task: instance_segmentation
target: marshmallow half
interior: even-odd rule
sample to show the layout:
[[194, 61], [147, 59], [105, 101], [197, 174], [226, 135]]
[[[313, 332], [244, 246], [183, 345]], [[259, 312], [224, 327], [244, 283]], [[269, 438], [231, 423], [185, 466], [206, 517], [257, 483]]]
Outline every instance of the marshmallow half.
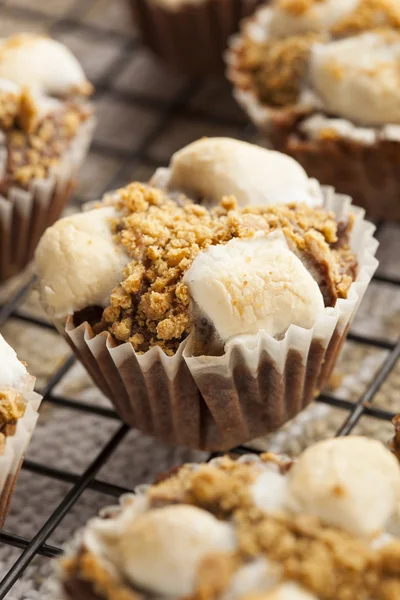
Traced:
[[306, 268], [288, 247], [282, 233], [278, 232], [267, 235], [262, 234], [246, 239], [232, 239], [227, 244], [212, 246], [198, 254], [184, 278], [196, 307], [214, 326], [221, 339], [225, 341], [235, 336], [247, 334], [254, 334], [262, 330], [273, 336], [283, 334], [292, 324], [309, 329], [313, 326], [318, 315], [324, 313], [324, 301], [318, 285]]
[[40, 241], [35, 254], [36, 269], [39, 280], [39, 290], [42, 301], [53, 318], [65, 318], [77, 311], [90, 306], [107, 307], [112, 290], [122, 281], [124, 268], [129, 259], [121, 247], [114, 242], [109, 220], [116, 216], [115, 208], [110, 206], [92, 210], [87, 212], [70, 216], [59, 220], [45, 232]]
[[281, 204], [296, 202], [315, 206], [321, 204], [321, 192], [316, 181], [309, 178], [303, 168], [293, 158], [281, 153], [244, 142], [228, 138], [203, 138], [185, 147], [174, 154], [171, 161], [167, 186], [171, 190], [177, 190], [207, 201], [212, 204], [218, 204], [224, 196], [234, 195], [240, 206]]

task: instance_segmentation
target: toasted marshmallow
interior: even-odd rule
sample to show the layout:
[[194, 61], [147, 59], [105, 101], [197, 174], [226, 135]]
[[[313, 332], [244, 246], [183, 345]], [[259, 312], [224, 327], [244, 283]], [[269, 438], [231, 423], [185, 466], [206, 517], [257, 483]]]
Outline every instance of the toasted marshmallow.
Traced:
[[313, 326], [318, 315], [324, 311], [324, 301], [320, 290], [316, 282], [294, 253], [290, 251], [281, 231], [267, 235], [257, 235], [252, 238], [242, 239], [233, 239], [224, 245], [211, 246], [197, 255], [192, 265], [185, 275], [184, 280], [188, 287], [190, 295], [200, 313], [212, 322], [218, 334], [223, 341], [242, 334], [253, 334], [263, 330], [273, 336], [284, 333], [292, 323], [308, 329]]
[[351, 13], [357, 6], [361, 0], [318, 0], [314, 2], [309, 2], [307, 7], [301, 5], [301, 10], [299, 10], [299, 3], [295, 1], [291, 3], [286, 2], [282, 3], [278, 0], [271, 9], [270, 33], [272, 37], [284, 37], [311, 31], [321, 32], [326, 31], [336, 23]]
[[197, 568], [208, 553], [233, 551], [235, 544], [233, 529], [230, 525], [219, 520], [209, 513], [197, 507], [186, 505], [180, 505], [151, 510], [133, 520], [127, 527], [119, 543], [119, 565], [123, 573], [132, 583], [141, 587], [148, 591], [164, 595], [183, 596], [190, 594], [195, 586]]
[[86, 78], [82, 68], [78, 61], [64, 45], [50, 38], [27, 33], [15, 35], [0, 41], [0, 78], [9, 80], [20, 86], [26, 86], [42, 95], [58, 95], [62, 96], [74, 93], [87, 95], [91, 93], [92, 87]]
[[316, 44], [312, 50], [310, 65], [310, 77], [313, 87], [321, 97], [327, 111], [364, 125], [381, 125], [387, 123], [400, 123], [400, 72], [399, 68], [400, 56], [400, 35], [396, 33], [368, 33], [325, 44]]
[[173, 155], [170, 166], [170, 174], [168, 185], [169, 190], [178, 190], [218, 205], [224, 196], [234, 195], [241, 207], [248, 204], [259, 205], [268, 205], [294, 202], [303, 203], [313, 206], [321, 204], [321, 197], [319, 187], [316, 181], [308, 178], [306, 172], [293, 158], [278, 152], [264, 149], [258, 146], [228, 138], [203, 138], [185, 147]]
[[325, 523], [342, 528], [357, 536], [366, 537], [375, 535], [385, 528], [394, 512], [396, 506], [400, 499], [400, 470], [397, 460], [380, 442], [357, 436], [351, 436], [343, 439], [333, 439], [315, 444], [304, 452], [290, 470], [288, 476], [288, 494], [294, 511], [314, 515], [322, 519]]
[[109, 206], [74, 215], [61, 219], [48, 229], [42, 237], [37, 248], [35, 256], [37, 273], [39, 277], [39, 289], [42, 301], [51, 315], [56, 318], [64, 318], [83, 308], [90, 306], [107, 306], [111, 292], [122, 281], [124, 267], [128, 261], [128, 257], [114, 241], [109, 221], [115, 214], [115, 209]]
[[15, 352], [11, 346], [10, 346], [0, 334], [0, 389], [9, 388], [20, 389], [29, 376], [25, 366], [19, 361]]

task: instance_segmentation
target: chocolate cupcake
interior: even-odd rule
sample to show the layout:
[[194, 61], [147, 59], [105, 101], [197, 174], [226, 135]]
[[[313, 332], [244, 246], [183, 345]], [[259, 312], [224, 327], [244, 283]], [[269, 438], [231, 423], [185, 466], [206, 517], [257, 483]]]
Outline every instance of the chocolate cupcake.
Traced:
[[0, 334], [0, 528], [4, 525], [11, 499], [23, 460], [24, 454], [27, 448], [38, 417], [38, 410], [42, 397], [33, 391], [35, 379], [29, 375], [24, 364], [19, 361], [14, 351]]
[[123, 496], [120, 505], [104, 509], [99, 517], [91, 519], [66, 548], [66, 554], [57, 565], [48, 589], [51, 600], [96, 600], [116, 598], [127, 600], [146, 600], [152, 598], [207, 598], [211, 600], [241, 600], [260, 597], [266, 600], [335, 600], [347, 598], [396, 599], [400, 596], [400, 576], [398, 558], [400, 552], [399, 521], [400, 468], [396, 459], [379, 442], [360, 437], [354, 436], [317, 443], [308, 449], [293, 463], [278, 455], [245, 455], [236, 462], [225, 456], [206, 464], [184, 465], [176, 475], [158, 484], [139, 488], [135, 494]]
[[49, 38], [28, 34], [20, 34], [0, 41], [0, 269], [0, 282], [15, 274], [27, 265], [44, 230], [56, 220], [71, 196], [76, 184], [78, 172], [91, 140], [94, 126], [93, 110], [86, 98], [93, 91], [78, 62], [63, 45]]
[[400, 6], [397, 0], [329, 0], [301, 2], [294, 0], [275, 0], [267, 7], [262, 8], [244, 24], [240, 35], [233, 39], [227, 57], [229, 77], [235, 87], [235, 96], [254, 122], [266, 135], [276, 149], [287, 153], [300, 162], [310, 176], [316, 177], [322, 184], [332, 185], [340, 192], [349, 194], [357, 205], [366, 207], [369, 217], [400, 220], [400, 75], [398, 67], [400, 52]]
[[100, 208], [60, 220], [44, 234], [36, 253], [36, 264], [43, 306], [101, 389], [110, 398], [124, 421], [170, 443], [215, 450], [226, 449], [278, 428], [312, 401], [328, 378], [353, 317], [377, 264], [373, 256], [378, 245], [372, 236], [374, 227], [363, 220], [363, 210], [352, 207], [349, 199], [320, 188], [291, 157], [239, 141], [215, 138], [197, 141], [174, 155], [170, 168], [157, 171], [150, 185], [134, 183], [106, 197]]
[[190, 75], [205, 75], [215, 73], [222, 73], [224, 68], [223, 56], [229, 36], [237, 32], [241, 18], [251, 15], [261, 0], [129, 0], [134, 12], [135, 23], [138, 27], [145, 43], [149, 47], [172, 68]]

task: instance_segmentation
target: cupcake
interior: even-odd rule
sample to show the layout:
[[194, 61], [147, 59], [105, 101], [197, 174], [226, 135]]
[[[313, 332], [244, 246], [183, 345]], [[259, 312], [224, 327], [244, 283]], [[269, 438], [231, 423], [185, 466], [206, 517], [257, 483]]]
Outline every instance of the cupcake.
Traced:
[[38, 417], [38, 410], [42, 397], [33, 391], [35, 378], [29, 375], [23, 363], [18, 360], [15, 352], [0, 334], [0, 528], [4, 525], [10, 503], [24, 456]]
[[322, 189], [291, 157], [228, 138], [201, 139], [174, 154], [170, 168], [158, 170], [149, 185], [134, 183], [107, 196], [99, 208], [61, 220], [46, 231], [36, 251], [36, 267], [43, 306], [101, 389], [113, 402], [122, 420], [169, 443], [222, 451], [275, 429], [311, 402], [329, 376], [353, 316], [376, 267], [373, 226], [363, 220], [363, 210], [352, 207], [349, 198], [336, 195], [332, 189]]
[[27, 265], [44, 230], [56, 220], [71, 196], [75, 187], [79, 168], [85, 156], [91, 140], [94, 124], [93, 110], [86, 98], [93, 90], [76, 58], [61, 44], [49, 38], [30, 34], [20, 34], [0, 41], [0, 134], [1, 138], [0, 171], [0, 282], [15, 274]]
[[245, 455], [236, 462], [225, 456], [204, 464], [186, 464], [173, 476], [153, 486], [140, 486], [136, 493], [123, 496], [119, 506], [104, 508], [100, 517], [91, 519], [67, 547], [50, 585], [53, 600], [98, 600], [109, 598], [144, 600], [152, 598], [206, 598], [210, 600], [240, 600], [260, 598], [264, 600], [332, 600], [357, 599], [394, 600], [400, 597], [399, 534], [400, 469], [397, 460], [377, 441], [355, 436], [321, 442], [309, 448], [294, 463], [279, 455]]
[[274, 0], [269, 6], [261, 8], [255, 15], [243, 24], [240, 36], [234, 38], [227, 56], [228, 76], [233, 83], [235, 96], [253, 121], [266, 135], [276, 149], [288, 153], [302, 165], [310, 176], [317, 178], [322, 184], [334, 186], [339, 192], [348, 194], [374, 218], [400, 220], [400, 74], [398, 66], [400, 51], [400, 6], [398, 0], [328, 0], [301, 2], [297, 0]]
[[223, 56], [229, 36], [233, 34], [238, 30], [240, 20], [252, 13], [261, 0], [129, 0], [134, 12], [135, 23], [141, 32], [143, 40], [148, 47], [171, 67], [177, 70], [190, 75], [205, 75], [214, 73], [223, 72], [224, 67]]

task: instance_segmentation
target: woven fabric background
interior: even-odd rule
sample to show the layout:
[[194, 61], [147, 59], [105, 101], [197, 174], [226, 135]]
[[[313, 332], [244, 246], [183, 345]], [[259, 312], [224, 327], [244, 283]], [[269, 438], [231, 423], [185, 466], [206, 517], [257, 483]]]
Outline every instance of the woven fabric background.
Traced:
[[[157, 166], [167, 164], [171, 154], [180, 147], [204, 135], [225, 135], [258, 141], [257, 136], [232, 98], [229, 86], [223, 79], [196, 81], [168, 72], [141, 46], [125, 2], [121, 0], [0, 0], [0, 36], [21, 31], [33, 31], [49, 33], [69, 46], [77, 55], [97, 89], [95, 100], [99, 124], [91, 152], [82, 174], [77, 196], [68, 211], [77, 211], [82, 202], [99, 198], [103, 192], [135, 179], [145, 181]], [[116, 418], [74, 410], [56, 399], [67, 398], [105, 409], [109, 409], [109, 403], [93, 385], [81, 367], [76, 363], [52, 392], [53, 399], [43, 403], [39, 422], [27, 457], [32, 463], [21, 471], [5, 531], [31, 540], [76, 480], [72, 476], [69, 482], [44, 476], [35, 471], [33, 464], [41, 463], [80, 476], [120, 424]], [[139, 483], [151, 481], [156, 474], [182, 462], [206, 459], [206, 455], [181, 448], [170, 448], [136, 431], [130, 431], [98, 474], [98, 479], [130, 489]], [[0, 329], [37, 378], [38, 389], [43, 390], [71, 352], [56, 331], [26, 322], [24, 315], [44, 319], [35, 291], [28, 295], [19, 309], [19, 318], [11, 317]], [[267, 449], [296, 454], [313, 441], [334, 435], [346, 416], [344, 409], [316, 403], [279, 432], [257, 442]], [[373, 378], [390, 351], [350, 340], [346, 344], [332, 383], [331, 393], [354, 403]], [[355, 334], [372, 336], [395, 343], [400, 331], [400, 295], [398, 287], [377, 281], [371, 285], [352, 330]], [[60, 546], [103, 505], [110, 504], [110, 495], [88, 488], [47, 541], [50, 545]], [[50, 570], [50, 559], [37, 555], [22, 577], [6, 597], [13, 600], [41, 599], [40, 589]], [[380, 230], [380, 273], [392, 278], [400, 278], [400, 226], [385, 223]], [[400, 411], [400, 365], [398, 363], [374, 399], [374, 406], [393, 412]], [[393, 434], [390, 422], [363, 415], [354, 431], [375, 437], [385, 442]], [[0, 542], [0, 579], [4, 575], [22, 551]], [[32, 276], [29, 272], [0, 289], [0, 305], [5, 303], [22, 282]]]

